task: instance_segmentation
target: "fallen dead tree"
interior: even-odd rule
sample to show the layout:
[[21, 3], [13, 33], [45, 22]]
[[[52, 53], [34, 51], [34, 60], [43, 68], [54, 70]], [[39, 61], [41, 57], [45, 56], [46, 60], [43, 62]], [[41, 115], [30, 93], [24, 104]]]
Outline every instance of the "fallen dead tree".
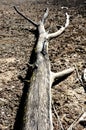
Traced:
[[19, 14], [22, 16], [37, 28], [37, 41], [34, 49], [35, 51], [34, 55], [35, 59], [32, 65], [30, 65], [33, 69], [33, 73], [29, 82], [28, 80], [28, 83], [30, 83], [27, 93], [26, 99], [24, 105], [24, 112], [22, 122], [20, 125], [20, 128], [17, 130], [53, 130], [52, 117], [51, 96], [51, 87], [55, 80], [56, 79], [63, 78], [63, 77], [71, 74], [74, 70], [74, 68], [70, 68], [57, 73], [51, 72], [50, 59], [49, 61], [48, 50], [48, 41], [53, 38], [56, 37], [62, 33], [63, 33], [69, 24], [69, 16], [66, 12], [66, 21], [65, 26], [62, 26], [58, 31], [54, 33], [48, 34], [45, 29], [44, 24], [48, 15], [49, 10], [47, 8], [40, 22], [38, 23], [37, 23], [26, 17], [19, 11], [18, 11], [16, 7], [13, 8], [17, 11], [18, 15]]

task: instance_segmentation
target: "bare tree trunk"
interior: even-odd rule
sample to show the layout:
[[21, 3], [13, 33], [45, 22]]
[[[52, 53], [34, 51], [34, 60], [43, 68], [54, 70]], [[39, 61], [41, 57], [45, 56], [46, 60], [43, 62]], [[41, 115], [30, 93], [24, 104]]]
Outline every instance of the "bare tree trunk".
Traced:
[[37, 68], [35, 68], [33, 74], [31, 78], [31, 81], [29, 90], [27, 94], [27, 98], [25, 108], [25, 113], [24, 117], [23, 126], [22, 130], [52, 130], [52, 126], [51, 111], [51, 95], [50, 97], [51, 93], [50, 80], [50, 63], [49, 59], [47, 55], [45, 56], [43, 56], [40, 52], [37, 56]]
[[51, 103], [51, 86], [54, 81], [55, 78], [63, 77], [65, 75], [71, 74], [74, 70], [74, 68], [71, 68], [61, 72], [57, 73], [55, 73], [51, 72], [50, 62], [48, 54], [48, 40], [61, 34], [69, 24], [69, 16], [66, 12], [66, 15], [67, 19], [64, 27], [62, 26], [57, 32], [50, 34], [49, 34], [45, 31], [44, 24], [45, 21], [48, 15], [48, 8], [46, 11], [40, 22], [38, 24], [27, 18], [16, 9], [16, 7], [14, 7], [16, 11], [35, 26], [37, 27], [38, 33], [38, 39], [37, 44], [35, 50], [36, 59], [33, 66], [34, 66], [34, 68], [32, 76], [30, 80], [30, 86], [27, 93], [24, 109], [24, 115], [23, 117], [21, 130], [53, 130], [52, 118]]

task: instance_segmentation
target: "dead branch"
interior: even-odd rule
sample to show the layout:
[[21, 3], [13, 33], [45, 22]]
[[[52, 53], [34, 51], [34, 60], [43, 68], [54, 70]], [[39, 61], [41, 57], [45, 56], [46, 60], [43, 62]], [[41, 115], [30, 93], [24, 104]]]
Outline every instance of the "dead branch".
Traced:
[[35, 26], [37, 27], [39, 25], [37, 23], [33, 21], [29, 18], [28, 18], [21, 13], [15, 6], [13, 6], [16, 12], [20, 15], [25, 19]]
[[47, 8], [44, 15], [42, 19], [43, 25], [45, 21], [48, 16], [49, 10], [48, 8]]
[[[35, 53], [36, 57], [33, 64], [34, 64], [33, 68], [34, 66], [33, 72], [31, 76], [30, 80], [26, 79], [26, 81], [31, 81], [29, 82], [27, 82], [29, 87], [27, 91], [26, 98], [24, 104], [24, 111], [22, 119], [22, 123], [17, 122], [21, 125], [17, 130], [53, 130], [52, 116], [51, 97], [51, 86], [54, 81], [55, 78], [61, 78], [72, 73], [74, 70], [74, 68], [67, 69], [61, 72], [57, 73], [55, 73], [51, 72], [50, 59], [49, 61], [48, 50], [48, 43], [49, 39], [55, 37], [59, 35], [66, 29], [69, 24], [69, 16], [66, 12], [66, 22], [64, 28], [62, 25], [61, 29], [56, 32], [57, 33], [48, 34], [48, 32], [46, 32], [44, 25], [44, 23], [48, 15], [48, 7], [44, 14], [41, 21], [38, 24], [34, 22], [30, 19], [25, 16], [19, 11], [18, 11], [16, 7], [14, 5], [14, 8], [18, 14], [19, 14], [24, 18], [34, 25], [37, 29], [38, 33], [37, 41], [34, 51], [35, 49]], [[28, 73], [27, 75], [29, 75]], [[60, 124], [61, 126], [61, 123]]]
[[65, 26], [62, 26], [58, 31], [54, 33], [48, 34], [47, 38], [50, 39], [58, 36], [63, 33], [66, 28], [68, 27], [69, 23], [69, 16], [67, 12], [66, 14], [66, 21]]
[[67, 69], [57, 73], [51, 72], [51, 85], [53, 83], [55, 79], [60, 79], [58, 78], [67, 77], [65, 76], [72, 74], [70, 73], [74, 72], [75, 68], [70, 68], [68, 69]]

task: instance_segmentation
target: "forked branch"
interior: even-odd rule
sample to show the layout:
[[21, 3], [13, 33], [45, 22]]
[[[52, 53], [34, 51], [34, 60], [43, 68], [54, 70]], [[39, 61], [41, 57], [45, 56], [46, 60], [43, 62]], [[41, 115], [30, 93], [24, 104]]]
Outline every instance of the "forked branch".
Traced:
[[[38, 23], [35, 22], [29, 18], [28, 18], [24, 15], [14, 6], [15, 11], [25, 19], [35, 26], [37, 27], [40, 26], [38, 30], [39, 30], [39, 32], [45, 32], [44, 24], [45, 21], [48, 16], [49, 9], [47, 8], [43, 16], [41, 21]], [[62, 26], [59, 30], [54, 33], [48, 34], [47, 32], [46, 35], [46, 39], [50, 39], [58, 36], [63, 33], [66, 28], [68, 27], [69, 23], [69, 16], [67, 12], [66, 14], [66, 21], [65, 26]], [[41, 25], [42, 25], [42, 26], [41, 27]], [[44, 31], [43, 31], [43, 30], [44, 30]]]
[[29, 18], [28, 18], [25, 16], [14, 6], [15, 11], [25, 19], [35, 26], [37, 27], [39, 25], [37, 23], [33, 21]]

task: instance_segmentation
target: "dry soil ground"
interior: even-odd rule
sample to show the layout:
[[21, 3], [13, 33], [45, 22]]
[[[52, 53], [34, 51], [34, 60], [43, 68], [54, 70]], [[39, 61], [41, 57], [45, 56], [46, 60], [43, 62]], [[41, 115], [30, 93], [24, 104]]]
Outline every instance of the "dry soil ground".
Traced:
[[[39, 2], [41, 3], [35, 2], [30, 2], [22, 1], [18, 2], [17, 0], [12, 2], [11, 0], [5, 1], [0, 0], [0, 130], [13, 130], [13, 128], [17, 111], [22, 94], [23, 89], [24, 85], [19, 79], [18, 77], [20, 76], [25, 77], [27, 72], [27, 63], [28, 63], [35, 40], [35, 38], [33, 34], [28, 30], [33, 29], [35, 28], [15, 12], [13, 5], [16, 5], [21, 12], [23, 12], [26, 16], [31, 18], [36, 21], [39, 21], [46, 7], [49, 7], [49, 16], [46, 22], [46, 29], [52, 32], [56, 31], [58, 25], [63, 25], [65, 22], [65, 10], [60, 9], [60, 6], [54, 5], [48, 2], [47, 3]], [[57, 72], [67, 68], [72, 67], [75, 63], [77, 67], [80, 75], [86, 66], [86, 26], [85, 7], [71, 7], [67, 10], [70, 15], [70, 24], [69, 26], [62, 35], [50, 41], [49, 48], [49, 54], [51, 62], [52, 70], [55, 72]], [[60, 130], [60, 125], [57, 117], [55, 111], [58, 113], [60, 120], [64, 128], [64, 130], [67, 130], [72, 123], [77, 119], [85, 112], [86, 112], [86, 95], [85, 91], [83, 87], [77, 79], [77, 76], [75, 71], [73, 74], [64, 81], [60, 83], [53, 88], [52, 89], [52, 100], [53, 98], [52, 104], [54, 105], [55, 109], [52, 114], [53, 114], [53, 120], [54, 130]], [[83, 128], [77, 121], [76, 125], [73, 126], [73, 130], [84, 130], [85, 125]]]

